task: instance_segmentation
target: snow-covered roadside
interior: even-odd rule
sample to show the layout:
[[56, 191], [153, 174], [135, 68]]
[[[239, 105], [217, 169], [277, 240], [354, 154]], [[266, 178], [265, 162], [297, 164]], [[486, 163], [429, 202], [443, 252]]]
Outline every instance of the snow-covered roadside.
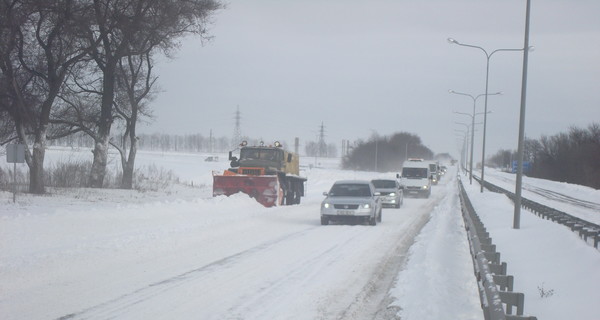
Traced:
[[[501, 254], [501, 260], [508, 263], [508, 274], [515, 276], [514, 291], [525, 293], [525, 314], [534, 315], [539, 319], [556, 320], [570, 319], [587, 320], [598, 320], [600, 315], [600, 252], [580, 239], [577, 234], [564, 226], [540, 218], [525, 210], [521, 210], [521, 228], [517, 230], [512, 228], [514, 209], [513, 203], [504, 195], [487, 191], [480, 194], [479, 185], [464, 183], [465, 187], [476, 210]], [[569, 190], [566, 188], [562, 190], [569, 195]]]
[[[523, 176], [523, 185], [522, 196], [526, 198], [567, 213], [593, 223], [600, 225], [600, 191], [589, 187], [562, 182], [553, 181]], [[486, 173], [486, 181], [487, 181], [511, 192], [515, 193], [515, 185], [516, 175], [490, 168]]]
[[434, 192], [446, 192], [445, 197], [431, 213], [431, 219], [418, 236], [410, 250], [408, 263], [399, 275], [394, 287], [389, 294], [396, 300], [391, 304], [402, 309], [398, 313], [402, 320], [415, 320], [460, 319], [465, 320], [482, 318], [479, 296], [466, 234], [462, 218], [454, 170], [450, 170], [443, 179], [450, 180], [444, 186], [440, 185], [434, 188]]

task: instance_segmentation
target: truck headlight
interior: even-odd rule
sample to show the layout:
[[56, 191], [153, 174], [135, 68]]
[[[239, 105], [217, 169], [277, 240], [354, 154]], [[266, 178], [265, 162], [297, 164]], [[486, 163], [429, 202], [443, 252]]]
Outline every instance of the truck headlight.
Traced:
[[364, 203], [362, 207], [365, 209], [369, 209], [371, 207], [369, 203], [366, 203], [365, 205]]
[[388, 195], [391, 197], [395, 197], [396, 195], [397, 194], [393, 192]]
[[326, 209], [330, 207], [331, 205], [328, 203], [323, 203], [323, 208], [327, 208]]
[[428, 186], [426, 185], [422, 187], [423, 189], [427, 190], [428, 188]]

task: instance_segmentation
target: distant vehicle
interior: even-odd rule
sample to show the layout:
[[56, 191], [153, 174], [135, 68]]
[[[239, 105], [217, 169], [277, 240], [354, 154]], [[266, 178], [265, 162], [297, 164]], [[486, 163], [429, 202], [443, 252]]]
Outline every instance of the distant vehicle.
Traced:
[[322, 201], [320, 212], [322, 225], [328, 225], [330, 221], [346, 221], [351, 220], [363, 222], [367, 222], [373, 226], [382, 221], [382, 208], [380, 195], [370, 181], [356, 180], [344, 180], [340, 181], [336, 181], [329, 191], [323, 194], [327, 197]]
[[436, 185], [437, 185], [441, 176], [440, 168], [439, 167], [439, 163], [436, 161], [428, 161], [429, 165], [429, 169], [431, 178], [431, 182]]
[[403, 203], [403, 188], [396, 179], [375, 179], [371, 181], [375, 187], [375, 191], [380, 193], [380, 197], [382, 202], [382, 207], [391, 207], [400, 208]]
[[403, 163], [402, 174], [398, 174], [397, 177], [401, 179], [400, 183], [404, 188], [404, 195], [410, 195], [421, 196], [428, 198], [431, 194], [431, 175], [429, 169], [430, 168], [429, 163], [422, 160], [409, 159]]
[[204, 161], [209, 162], [215, 162], [219, 161], [219, 157], [217, 156], [210, 156], [206, 157]]
[[443, 174], [444, 176], [447, 171], [447, 166], [442, 166], [440, 167], [441, 169], [442, 176]]

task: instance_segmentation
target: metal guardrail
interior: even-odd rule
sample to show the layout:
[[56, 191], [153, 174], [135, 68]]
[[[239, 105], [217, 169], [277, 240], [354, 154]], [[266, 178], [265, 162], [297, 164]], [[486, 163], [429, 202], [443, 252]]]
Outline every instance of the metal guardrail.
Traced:
[[[600, 238], [600, 225], [596, 224], [571, 215], [564, 212], [544, 205], [522, 197], [521, 200], [521, 207], [525, 208], [541, 218], [550, 220], [563, 225], [569, 228], [574, 232], [578, 233], [579, 237], [587, 243], [589, 239], [595, 248], [599, 250]], [[515, 198], [515, 194], [506, 190], [487, 181], [484, 181], [484, 187], [492, 192], [503, 193], [514, 202]], [[472, 177], [481, 184], [481, 178], [474, 176]]]
[[[507, 274], [507, 266], [506, 262], [501, 262], [500, 253], [496, 251], [496, 247], [493, 243], [489, 233], [479, 218], [467, 195], [461, 181], [459, 180], [461, 208], [470, 246], [471, 253], [473, 260], [474, 269], [479, 289], [481, 303], [485, 320], [538, 320], [533, 316], [523, 316], [524, 310], [524, 293], [513, 292], [514, 277]], [[516, 307], [516, 315], [513, 315], [513, 307]]]

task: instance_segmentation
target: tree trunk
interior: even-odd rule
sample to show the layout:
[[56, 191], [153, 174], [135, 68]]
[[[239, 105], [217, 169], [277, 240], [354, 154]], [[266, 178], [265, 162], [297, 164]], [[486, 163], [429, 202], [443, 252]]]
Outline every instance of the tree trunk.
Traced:
[[95, 188], [102, 188], [103, 186], [105, 176], [107, 163], [108, 142], [109, 136], [98, 137], [95, 141], [95, 146], [93, 151], [93, 161], [90, 176], [90, 187]]
[[132, 189], [133, 187], [133, 181], [134, 165], [135, 157], [131, 159], [131, 154], [130, 153], [130, 157], [123, 168], [123, 172], [121, 184], [121, 188], [126, 189]]
[[98, 135], [95, 139], [95, 147], [93, 151], [94, 157], [90, 177], [90, 186], [93, 188], [102, 188], [106, 172], [109, 145], [110, 133], [112, 123], [115, 77], [116, 59], [110, 59], [103, 72], [103, 88], [101, 106], [100, 118], [97, 124], [98, 126]]
[[[135, 135], [135, 126], [136, 122], [130, 123], [130, 128], [128, 137], [123, 137], [130, 140], [130, 147], [129, 154], [126, 161], [125, 160], [124, 154], [122, 154], [122, 160], [123, 174], [121, 184], [121, 188], [126, 189], [133, 189], [133, 181], [135, 164], [135, 160], [137, 152], [137, 138]], [[137, 119], [137, 112], [134, 112], [134, 119], [138, 120]], [[125, 142], [123, 145], [125, 151]]]
[[36, 194], [44, 194], [45, 192], [44, 162], [45, 154], [45, 132], [44, 132], [37, 136], [33, 147], [32, 158], [30, 169], [30, 175], [29, 192]]

